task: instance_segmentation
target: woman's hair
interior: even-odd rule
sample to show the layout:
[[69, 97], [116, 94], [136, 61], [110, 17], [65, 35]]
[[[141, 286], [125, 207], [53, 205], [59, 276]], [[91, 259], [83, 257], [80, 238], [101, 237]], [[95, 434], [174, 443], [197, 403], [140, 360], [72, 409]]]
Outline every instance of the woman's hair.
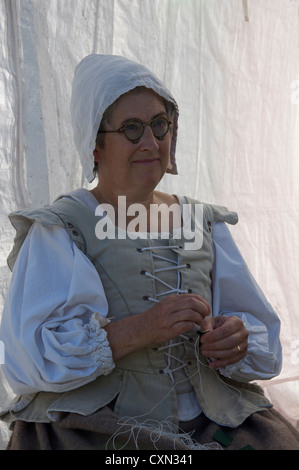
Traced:
[[[105, 133], [101, 133], [100, 131], [105, 131], [110, 118], [114, 110], [117, 105], [119, 98], [107, 108], [104, 113], [100, 124], [95, 143], [98, 147], [103, 149], [105, 144]], [[165, 107], [167, 116], [170, 121], [175, 110], [174, 105], [169, 101], [162, 97]], [[128, 93], [133, 94], [137, 94], [144, 90], [150, 90], [142, 86], [139, 86], [129, 91]], [[96, 161], [93, 169], [94, 177], [96, 177], [98, 173], [98, 164]]]

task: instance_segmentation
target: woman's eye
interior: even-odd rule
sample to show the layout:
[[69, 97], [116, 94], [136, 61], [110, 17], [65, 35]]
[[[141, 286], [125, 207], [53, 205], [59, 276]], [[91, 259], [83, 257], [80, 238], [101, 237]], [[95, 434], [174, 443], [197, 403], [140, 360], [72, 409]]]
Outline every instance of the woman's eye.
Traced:
[[154, 123], [155, 127], [159, 127], [165, 125], [165, 120], [161, 118], [162, 119], [155, 120]]
[[138, 130], [140, 129], [140, 125], [138, 123], [130, 122], [132, 123], [127, 123], [126, 128], [127, 130], [132, 131]]

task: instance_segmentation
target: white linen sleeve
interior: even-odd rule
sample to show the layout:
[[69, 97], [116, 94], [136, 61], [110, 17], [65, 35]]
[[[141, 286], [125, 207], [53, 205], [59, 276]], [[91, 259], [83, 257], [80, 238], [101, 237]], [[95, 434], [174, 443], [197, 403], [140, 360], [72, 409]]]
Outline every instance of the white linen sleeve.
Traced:
[[249, 334], [249, 340], [248, 352], [244, 359], [230, 366], [220, 369], [220, 373], [239, 381], [246, 382], [254, 380], [263, 380], [272, 378], [280, 373], [282, 362], [281, 344], [279, 339], [280, 327], [280, 321], [276, 313], [265, 297], [249, 270], [225, 223], [216, 223], [213, 228], [213, 236], [215, 260], [212, 277], [213, 281], [213, 315], [237, 316], [241, 318]]
[[104, 326], [109, 322], [106, 318], [108, 305], [99, 275], [90, 261], [76, 246], [64, 229], [56, 226], [46, 228], [35, 221], [20, 251], [12, 276], [3, 312], [0, 334], [0, 339], [4, 342], [5, 356], [4, 373], [14, 392], [19, 395], [43, 391], [62, 392], [76, 388], [94, 380], [97, 376], [109, 374], [115, 366]]

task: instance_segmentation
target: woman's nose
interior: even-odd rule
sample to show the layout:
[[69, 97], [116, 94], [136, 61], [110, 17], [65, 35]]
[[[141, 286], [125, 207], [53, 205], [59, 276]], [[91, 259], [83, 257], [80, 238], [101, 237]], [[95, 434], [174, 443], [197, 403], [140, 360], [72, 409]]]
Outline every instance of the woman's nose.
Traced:
[[142, 150], [149, 150], [153, 151], [158, 149], [159, 145], [157, 140], [154, 135], [150, 126], [146, 126], [144, 130], [143, 136], [141, 137], [140, 142], [140, 146]]

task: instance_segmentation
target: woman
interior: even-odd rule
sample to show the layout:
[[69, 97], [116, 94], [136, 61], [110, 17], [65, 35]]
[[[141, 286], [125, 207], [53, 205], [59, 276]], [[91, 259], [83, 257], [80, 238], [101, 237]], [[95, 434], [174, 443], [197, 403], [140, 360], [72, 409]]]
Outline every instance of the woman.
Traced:
[[[275, 413], [259, 387], [250, 383], [253, 379], [268, 379], [278, 374], [281, 367], [281, 349], [279, 341], [279, 320], [252, 278], [230, 235], [225, 223], [236, 224], [237, 216], [226, 209], [159, 192], [155, 189], [166, 172], [177, 174], [175, 156], [178, 114], [177, 103], [163, 84], [143, 66], [118, 56], [90, 55], [79, 64], [74, 77], [71, 107], [75, 140], [87, 180], [92, 181], [97, 171], [98, 183], [92, 191], [81, 189], [62, 196], [52, 205], [41, 209], [18, 212], [10, 216], [17, 232], [14, 248], [9, 258], [9, 264], [14, 270], [2, 320], [1, 337], [6, 349], [5, 373], [9, 383], [20, 398], [4, 417], [14, 428], [8, 449], [87, 449], [92, 448], [163, 449], [213, 448], [214, 431], [228, 429], [233, 440], [229, 448], [236, 449], [248, 444], [256, 448], [298, 448], [298, 434], [284, 419]], [[202, 234], [190, 250], [190, 235]], [[162, 215], [153, 221], [153, 208], [160, 208]]]

